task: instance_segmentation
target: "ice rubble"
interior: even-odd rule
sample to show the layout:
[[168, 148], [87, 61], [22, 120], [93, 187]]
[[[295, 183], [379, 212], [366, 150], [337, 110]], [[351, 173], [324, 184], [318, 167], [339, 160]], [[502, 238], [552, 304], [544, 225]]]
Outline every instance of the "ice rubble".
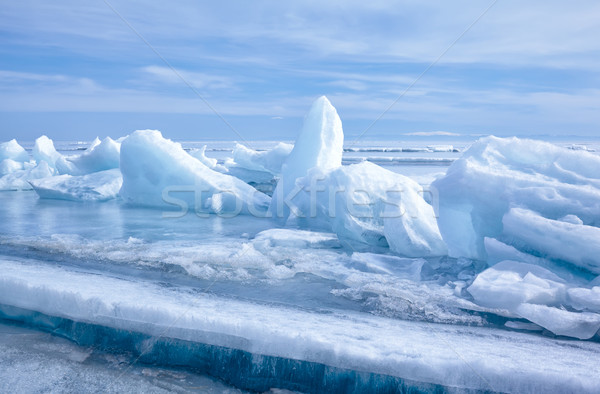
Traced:
[[[500, 238], [503, 231], [503, 217], [514, 207], [534, 211], [546, 219], [556, 221], [568, 215], [576, 216], [587, 226], [600, 227], [600, 157], [584, 151], [576, 152], [545, 142], [514, 138], [498, 138], [493, 136], [480, 139], [467, 150], [462, 157], [451, 165], [445, 177], [436, 180], [432, 185], [439, 192], [439, 215], [438, 224], [451, 256], [485, 259], [484, 237]], [[550, 253], [549, 242], [538, 253]]]
[[79, 155], [68, 157], [59, 157], [56, 161], [56, 168], [60, 174], [81, 175], [90, 174], [96, 172], [119, 168], [120, 156], [120, 143], [116, 142], [109, 137], [101, 141], [97, 138], [86, 151]]
[[274, 216], [288, 222], [310, 227], [331, 229], [342, 239], [361, 242], [369, 245], [385, 247], [389, 246], [392, 251], [407, 256], [433, 256], [445, 254], [446, 249], [438, 230], [433, 209], [423, 198], [423, 188], [411, 179], [368, 162], [345, 166], [341, 165], [343, 149], [343, 133], [341, 121], [335, 109], [325, 97], [320, 97], [313, 105], [305, 120], [302, 130], [294, 147], [282, 166], [282, 173], [271, 203], [271, 211]]
[[64, 175], [54, 176], [36, 180], [30, 180], [29, 182], [40, 198], [71, 200], [74, 201], [105, 201], [111, 199], [116, 198], [122, 185], [122, 177], [119, 169], [111, 169], [78, 176]]
[[224, 214], [251, 213], [259, 215], [269, 207], [270, 198], [239, 179], [214, 171], [184, 151], [180, 144], [164, 138], [158, 130], [141, 130], [133, 133], [122, 141], [120, 159], [120, 168], [123, 175], [123, 184], [119, 195], [127, 202], [147, 206], [163, 207], [174, 206], [184, 210], [189, 207], [195, 209], [197, 213], [212, 212]]
[[32, 188], [29, 182], [31, 180], [45, 178], [54, 175], [55, 170], [49, 166], [47, 162], [43, 161], [41, 163], [37, 164], [24, 163], [22, 170], [16, 170], [16, 168], [11, 169], [11, 171], [0, 178], [0, 191], [15, 190], [31, 190]]

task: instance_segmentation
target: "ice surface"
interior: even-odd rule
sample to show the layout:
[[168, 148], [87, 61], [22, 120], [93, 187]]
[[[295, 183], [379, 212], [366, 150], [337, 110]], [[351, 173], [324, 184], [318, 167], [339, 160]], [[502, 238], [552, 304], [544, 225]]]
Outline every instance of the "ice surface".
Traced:
[[289, 195], [295, 190], [296, 180], [307, 176], [310, 169], [326, 172], [342, 165], [343, 143], [344, 136], [341, 121], [336, 110], [324, 95], [314, 102], [309, 112], [305, 117], [303, 126], [292, 150], [282, 166], [281, 177], [274, 192], [270, 210], [279, 218], [287, 219], [290, 213], [290, 208], [283, 203]]
[[105, 201], [111, 199], [116, 198], [122, 185], [122, 177], [119, 169], [113, 169], [79, 176], [63, 175], [56, 176], [35, 180], [30, 180], [29, 182], [40, 198], [69, 200], [74, 201]]
[[20, 162], [10, 159], [5, 159], [1, 161], [0, 162], [0, 176], [3, 176], [23, 169], [24, 165], [22, 162]]
[[562, 260], [586, 269], [600, 275], [600, 228], [581, 224], [574, 224], [545, 218], [534, 212], [525, 209], [513, 208], [502, 218], [504, 237], [527, 252], [536, 252], [546, 257]]
[[297, 222], [320, 227], [325, 223], [342, 239], [352, 240], [375, 246], [389, 246], [393, 252], [410, 257], [445, 255], [446, 251], [437, 226], [433, 208], [423, 200], [423, 188], [411, 179], [387, 170], [369, 162], [365, 162], [348, 166], [341, 166], [326, 173], [319, 173], [314, 170], [307, 177], [296, 180], [302, 191], [292, 201], [305, 218], [298, 215]]
[[567, 215], [576, 215], [587, 226], [600, 226], [600, 157], [588, 152], [565, 149], [546, 142], [514, 138], [486, 137], [473, 144], [462, 157], [451, 165], [445, 177], [438, 179], [431, 185], [439, 191], [439, 227], [451, 255], [485, 259], [485, 251], [483, 241], [485, 237], [498, 238], [503, 231], [502, 219], [512, 206], [533, 210], [548, 219], [557, 220]]
[[15, 190], [28, 190], [33, 189], [29, 183], [30, 180], [39, 179], [51, 176], [55, 173], [54, 169], [50, 167], [46, 161], [43, 161], [34, 166], [25, 164], [25, 169], [12, 172], [0, 177], [0, 191]]
[[572, 287], [561, 278], [550, 271], [540, 266], [512, 261], [503, 261], [486, 270], [479, 274], [467, 290], [479, 305], [506, 311], [511, 315], [526, 319], [558, 335], [563, 335], [583, 339], [588, 339], [595, 335], [600, 328], [600, 314], [585, 312], [574, 312], [564, 309], [565, 305], [581, 310], [594, 310], [598, 301], [597, 290], [578, 287]]
[[56, 165], [56, 161], [60, 159], [63, 156], [57, 152], [51, 139], [44, 135], [36, 139], [32, 152], [33, 157], [39, 165], [43, 161], [47, 163], [49, 167], [54, 169]]
[[209, 168], [221, 172], [227, 172], [227, 168], [219, 164], [217, 159], [207, 157], [205, 152], [206, 152], [207, 145], [203, 145], [200, 149], [194, 149], [189, 152], [189, 154], [197, 159]]
[[233, 151], [233, 157], [232, 161], [228, 163], [228, 167], [234, 166], [256, 171], [267, 172], [273, 175], [280, 175], [283, 164], [289, 155], [294, 146], [286, 143], [279, 143], [271, 149], [262, 151], [257, 151], [240, 144], [236, 144]]
[[86, 151], [79, 155], [68, 157], [59, 157], [56, 161], [56, 167], [60, 174], [79, 175], [89, 174], [95, 172], [119, 168], [120, 154], [120, 143], [116, 142], [109, 137], [101, 141], [97, 138]]
[[595, 369], [599, 344], [593, 343], [577, 343], [494, 329], [409, 322], [372, 316], [354, 312], [330, 311], [322, 313], [279, 305], [255, 303], [215, 296], [190, 289], [166, 287], [153, 282], [143, 282], [68, 270], [64, 268], [31, 262], [2, 259], [3, 274], [0, 278], [0, 303], [26, 309], [34, 309], [46, 314], [125, 330], [202, 343], [250, 352], [257, 363], [262, 355], [314, 362], [345, 369], [378, 373], [418, 381], [444, 385], [449, 388], [511, 392], [538, 392], [561, 391], [594, 392], [600, 389], [600, 379], [589, 372]]
[[121, 143], [121, 171], [123, 175], [123, 185], [120, 192], [121, 197], [127, 202], [146, 206], [192, 208], [199, 212], [213, 212], [232, 215], [238, 212], [247, 213], [253, 210], [257, 214], [266, 211], [270, 201], [269, 197], [259, 192], [239, 179], [212, 170], [184, 151], [180, 144], [164, 138], [158, 130], [143, 130], [134, 132]]
[[15, 139], [13, 139], [7, 142], [0, 143], [0, 162], [6, 159], [13, 160], [20, 163], [27, 162], [30, 160], [29, 156], [23, 147], [21, 147]]

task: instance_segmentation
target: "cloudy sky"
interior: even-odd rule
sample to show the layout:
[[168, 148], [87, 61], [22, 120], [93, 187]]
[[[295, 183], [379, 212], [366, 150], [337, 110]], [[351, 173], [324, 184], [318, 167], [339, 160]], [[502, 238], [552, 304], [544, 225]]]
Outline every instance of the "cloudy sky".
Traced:
[[347, 136], [396, 139], [408, 134], [438, 133], [516, 135], [564, 135], [600, 136], [600, 2], [596, 1], [417, 1], [233, 1], [211, 2], [185, 1], [20, 1], [4, 1], [0, 9], [0, 139], [31, 139], [44, 132], [54, 139], [90, 139], [97, 135], [117, 137], [142, 128], [160, 128], [167, 137], [182, 139], [231, 139], [294, 138], [313, 99], [326, 94], [339, 111]]

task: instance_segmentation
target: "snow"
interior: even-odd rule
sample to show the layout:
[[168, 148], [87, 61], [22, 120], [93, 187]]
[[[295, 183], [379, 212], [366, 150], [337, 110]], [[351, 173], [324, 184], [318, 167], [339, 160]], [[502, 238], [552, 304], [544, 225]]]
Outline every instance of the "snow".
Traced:
[[32, 152], [33, 157], [39, 165], [43, 161], [47, 163], [50, 168], [56, 168], [56, 162], [63, 156], [57, 152], [51, 139], [44, 135], [36, 139]]
[[0, 144], [0, 162], [7, 159], [22, 163], [27, 162], [30, 160], [29, 156], [23, 147], [21, 147], [15, 139], [11, 140]]
[[30, 181], [29, 182], [40, 198], [69, 200], [74, 201], [104, 201], [116, 198], [122, 185], [122, 177], [119, 169], [112, 169], [79, 176], [63, 175], [56, 176]]
[[197, 213], [210, 212], [223, 214], [252, 213], [260, 214], [266, 211], [270, 202], [269, 197], [259, 192], [239, 179], [212, 170], [184, 151], [180, 144], [164, 138], [158, 130], [141, 130], [133, 133], [123, 140], [121, 148], [120, 167], [123, 177], [123, 184], [119, 195], [127, 202], [133, 204], [167, 208], [176, 206], [184, 211], [192, 207]]
[[577, 216], [585, 225], [597, 227], [600, 223], [600, 157], [588, 152], [568, 150], [546, 142], [514, 138], [485, 137], [474, 143], [462, 156], [449, 167], [446, 175], [431, 184], [439, 193], [439, 215], [438, 224], [451, 256], [485, 259], [484, 237], [498, 238], [503, 232], [502, 218], [513, 207], [534, 210], [547, 219], [556, 220], [567, 215]]
[[101, 141], [97, 138], [86, 151], [79, 155], [68, 157], [61, 157], [56, 160], [56, 167], [60, 174], [79, 175], [83, 175], [101, 171], [119, 168], [120, 154], [120, 143], [116, 142], [109, 137]]

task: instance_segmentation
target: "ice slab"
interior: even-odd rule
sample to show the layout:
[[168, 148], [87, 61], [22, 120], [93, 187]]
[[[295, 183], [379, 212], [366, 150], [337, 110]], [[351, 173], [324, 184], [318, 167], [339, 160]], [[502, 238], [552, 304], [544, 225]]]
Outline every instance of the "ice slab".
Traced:
[[533, 252], [549, 258], [565, 261], [600, 275], [600, 228], [596, 227], [545, 218], [533, 211], [517, 208], [511, 208], [502, 220], [503, 228], [503, 237], [526, 252]]
[[485, 137], [476, 142], [455, 162], [450, 166], [445, 177], [438, 179], [431, 185], [439, 191], [439, 224], [441, 233], [448, 246], [450, 255], [482, 259], [486, 257], [483, 241], [485, 237], [498, 238], [503, 229], [502, 218], [512, 207], [534, 210], [546, 218], [554, 220], [570, 215], [576, 216], [587, 226], [600, 226], [600, 157], [585, 151], [573, 151], [545, 142], [514, 138]]
[[121, 171], [123, 175], [123, 185], [120, 191], [121, 197], [128, 203], [165, 208], [174, 207], [184, 211], [191, 208], [198, 212], [211, 212], [232, 215], [239, 213], [254, 213], [258, 215], [266, 211], [271, 199], [239, 179], [212, 170], [184, 151], [180, 144], [164, 138], [158, 130], [142, 130], [133, 133], [123, 140], [121, 148]]
[[154, 282], [143, 282], [68, 270], [60, 267], [2, 258], [1, 265], [3, 274], [0, 278], [0, 303], [43, 313], [113, 328], [243, 350], [252, 354], [313, 362], [350, 370], [370, 372], [441, 385], [454, 390], [486, 390], [508, 392], [551, 392], [562, 391], [597, 392], [600, 388], [600, 378], [593, 374], [600, 345], [596, 343], [558, 340], [527, 334], [485, 328], [419, 323], [377, 317], [354, 312], [330, 311], [322, 313], [277, 305], [269, 305], [213, 296], [193, 289], [166, 287]]
[[227, 163], [227, 167], [239, 167], [254, 171], [267, 172], [273, 175], [280, 175], [282, 168], [284, 162], [290, 154], [294, 146], [290, 144], [280, 142], [277, 145], [270, 149], [262, 151], [257, 151], [240, 144], [236, 144], [233, 150], [233, 160]]
[[102, 171], [80, 176], [62, 175], [35, 180], [30, 180], [29, 182], [40, 198], [69, 200], [74, 201], [104, 201], [116, 198], [122, 185], [122, 176], [120, 170], [116, 169]]

